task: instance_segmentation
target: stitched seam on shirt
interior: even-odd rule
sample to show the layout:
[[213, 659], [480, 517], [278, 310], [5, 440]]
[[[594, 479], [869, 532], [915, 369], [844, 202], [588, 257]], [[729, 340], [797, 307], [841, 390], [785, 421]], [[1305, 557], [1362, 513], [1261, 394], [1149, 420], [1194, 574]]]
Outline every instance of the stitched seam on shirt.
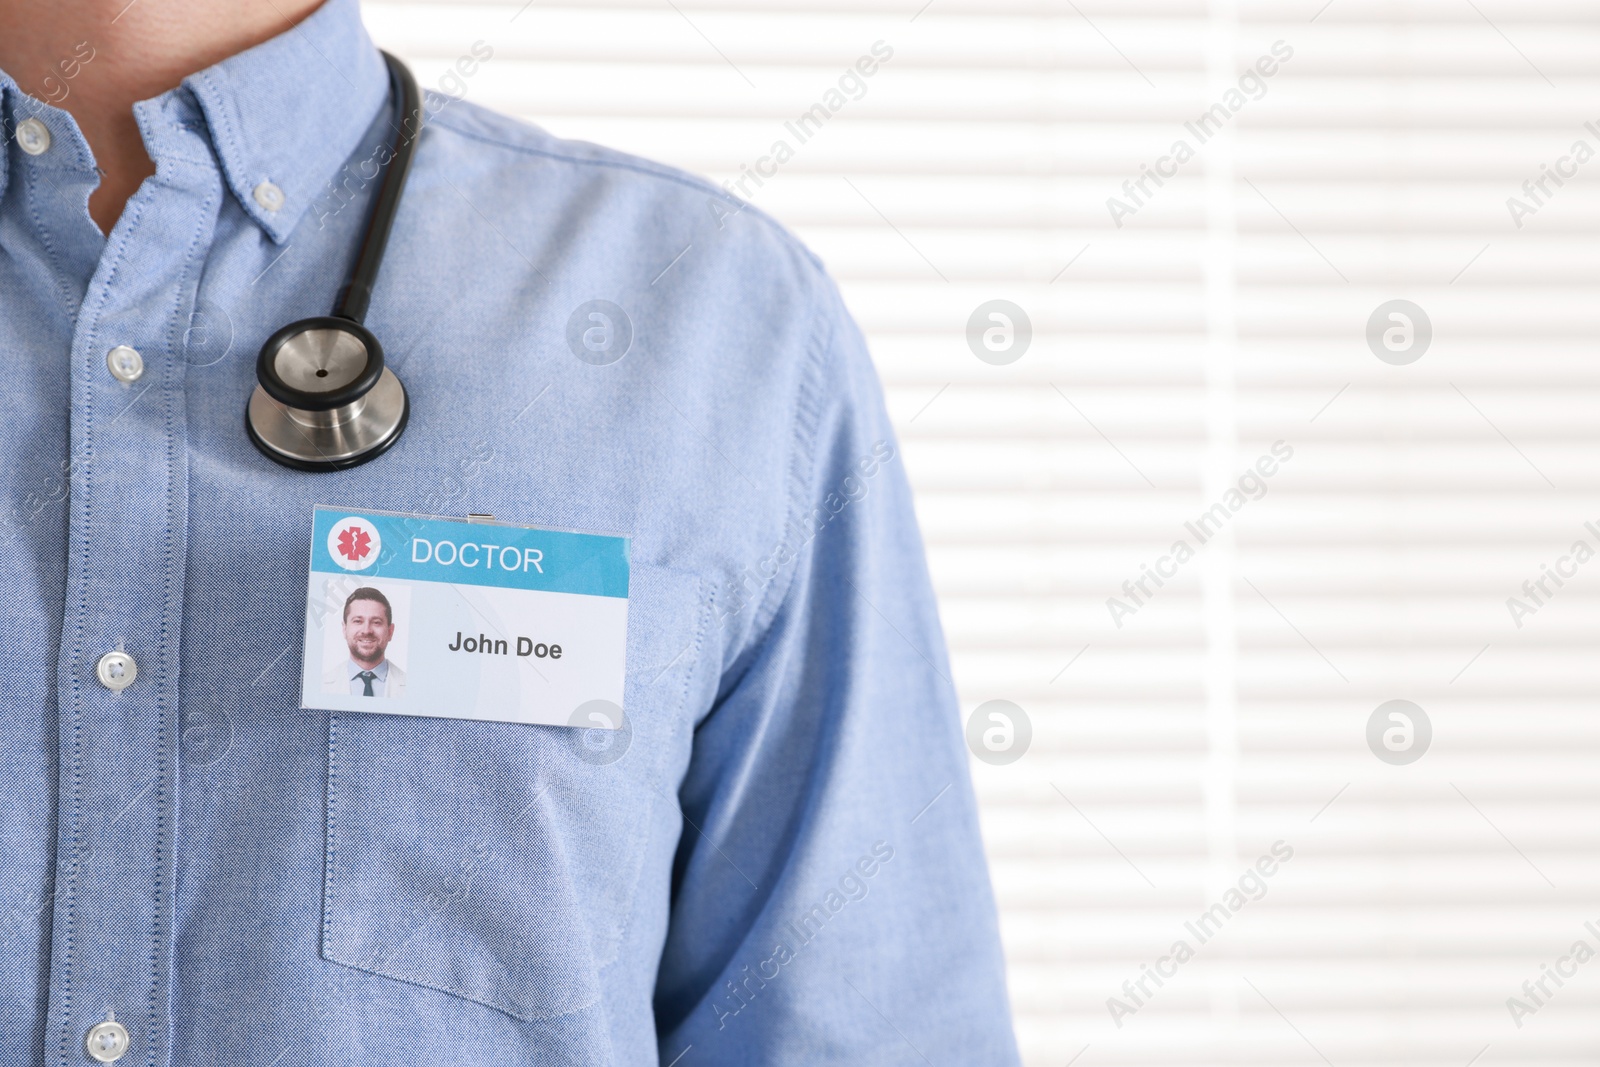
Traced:
[[[157, 656], [157, 722], [157, 784], [154, 801], [156, 813], [153, 900], [149, 969], [151, 983], [147, 1021], [147, 1064], [154, 1067], [157, 1059], [157, 1042], [153, 1039], [157, 1021], [157, 989], [159, 985], [159, 963], [162, 950], [161, 930], [164, 890], [162, 876], [165, 859], [162, 844], [166, 828], [164, 791], [161, 784], [166, 778], [171, 755], [168, 749], [167, 718], [173, 707], [161, 694], [163, 685], [170, 682], [166, 670], [168, 641], [173, 639], [170, 621], [172, 589], [172, 512], [174, 455], [172, 414], [174, 399], [169, 389], [164, 415], [165, 457], [167, 468], [168, 492], [165, 511], [165, 533], [163, 541], [163, 605], [161, 635], [162, 654]], [[171, 375], [174, 369], [169, 365], [166, 374]], [[171, 774], [176, 775], [175, 760]]]
[[[699, 618], [691, 649], [691, 660], [684, 673], [684, 680], [675, 706], [672, 710], [680, 715], [685, 707], [693, 679], [702, 662], [701, 656], [711, 623], [715, 616], [716, 584], [702, 577], [697, 582], [697, 599], [700, 605]], [[621, 949], [638, 909], [638, 883], [643, 877], [642, 869], [632, 891], [628, 910], [618, 932], [618, 952], [610, 961], [599, 969], [602, 976], [622, 959]], [[654, 816], [658, 791], [652, 788], [648, 809], [644, 815], [646, 822], [645, 845], [648, 846], [650, 836], [649, 827]], [[659, 772], [662, 763], [659, 757], [652, 771]], [[682, 812], [680, 806], [674, 813], [681, 824]], [[691, 716], [691, 724], [697, 716]]]
[[27, 166], [27, 171], [56, 176], [82, 177], [95, 171], [70, 161], [44, 162], [44, 157], [30, 158]]
[[[823, 360], [832, 345], [838, 327], [837, 318], [822, 311], [819, 298], [826, 285], [821, 282], [813, 293], [814, 327], [795, 401], [795, 431], [790, 466], [791, 500], [782, 534], [784, 538], [803, 521], [809, 526], [810, 501], [814, 499], [819, 473], [816, 469], [817, 435], [825, 405]], [[753, 633], [762, 634], [769, 627], [794, 586], [800, 570], [816, 541], [813, 537], [798, 551], [780, 593], [775, 582], [771, 594], [759, 607], [752, 620]]]
[[336, 959], [331, 942], [331, 918], [334, 896], [334, 882], [332, 874], [337, 858], [336, 833], [336, 786], [338, 774], [337, 724], [339, 720], [338, 712], [329, 712], [328, 770], [325, 785], [325, 860], [322, 925], [322, 954], [329, 959]]
[[[23, 177], [27, 185], [26, 194], [29, 205], [29, 213], [33, 219], [35, 232], [48, 257], [62, 306], [69, 320], [76, 317], [73, 310], [72, 289], [68, 281], [67, 273], [60, 263], [56, 246], [51, 239], [51, 233], [39, 212], [39, 178], [45, 175], [24, 172]], [[53, 195], [61, 195], [52, 186]], [[18, 191], [23, 192], [23, 186], [19, 182]], [[69, 425], [69, 457], [71, 451]], [[5, 146], [0, 143], [0, 150]]]
[[[14, 138], [15, 134], [12, 124], [4, 118], [5, 106], [8, 93], [15, 85], [14, 81], [4, 74], [0, 74], [0, 144], [8, 144]], [[0, 152], [0, 199], [3, 199], [12, 177], [9, 159], [6, 152]]]
[[[162, 880], [166, 859], [163, 847], [167, 826], [164, 790], [159, 784], [167, 778], [166, 767], [171, 766], [172, 804], [178, 803], [177, 779], [179, 761], [169, 749], [168, 715], [181, 716], [182, 703], [175, 671], [169, 678], [168, 665], [179, 663], [181, 624], [173, 625], [174, 570], [173, 535], [173, 502], [176, 494], [177, 464], [175, 423], [182, 392], [169, 386], [184, 377], [175, 337], [169, 333], [166, 375], [169, 384], [164, 420], [168, 488], [166, 505], [163, 556], [163, 599], [161, 653], [157, 659], [157, 749], [160, 756], [155, 803], [157, 812], [154, 903], [152, 919], [150, 972], [151, 986], [147, 1034], [148, 1064], [152, 1067], [157, 1063], [158, 1044], [153, 1038], [158, 1019], [157, 993], [163, 949], [162, 930], [165, 899], [174, 887], [165, 887]], [[220, 210], [220, 196], [207, 195], [184, 257], [185, 269], [179, 285], [173, 287], [172, 309], [169, 315], [174, 330], [189, 281], [194, 280], [204, 259], [199, 247], [208, 227], [214, 229], [214, 210]], [[172, 980], [171, 951], [167, 951], [166, 1001], [170, 1010]], [[161, 1043], [171, 1059], [171, 1010], [164, 1013], [168, 1026]], [[177, 610], [181, 620], [181, 588]], [[172, 814], [176, 834], [176, 810]]]
[[615, 159], [592, 159], [569, 155], [519, 144], [455, 125], [436, 116], [431, 121], [460, 136], [516, 152], [568, 163], [624, 170], [676, 184], [717, 198], [736, 209], [734, 214], [750, 212], [781, 237], [790, 248], [800, 253], [815, 266], [822, 267], [820, 259], [800, 242], [779, 222], [751, 203], [734, 196], [725, 190], [693, 177], [651, 167], [645, 164]]
[[[195, 75], [197, 82], [206, 87], [218, 113], [214, 116], [206, 106], [206, 98], [197, 93], [191, 93], [195, 104], [211, 131], [213, 141], [220, 141], [230, 157], [238, 155], [238, 133], [232, 123], [233, 115], [228, 103], [229, 97], [211, 71]], [[218, 163], [223, 182], [237, 196], [239, 190], [233, 189], [229, 169], [222, 158], [223, 152], [217, 151]]]

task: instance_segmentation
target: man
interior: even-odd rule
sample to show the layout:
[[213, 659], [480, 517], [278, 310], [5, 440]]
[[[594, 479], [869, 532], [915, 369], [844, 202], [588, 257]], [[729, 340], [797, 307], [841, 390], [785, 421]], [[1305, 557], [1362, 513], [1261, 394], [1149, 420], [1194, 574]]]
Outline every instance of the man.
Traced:
[[[391, 130], [388, 76], [351, 0], [0, 0], [0, 380], [7, 382], [0, 469], [1, 890], [0, 1064], [254, 1064], [983, 1065], [1016, 1063], [995, 917], [957, 704], [899, 451], [863, 339], [819, 261], [771, 219], [696, 177], [537, 129], [435, 92], [366, 321], [412, 398], [406, 433], [375, 462], [329, 474], [292, 471], [262, 457], [241, 426], [259, 349], [281, 325], [334, 308], [379, 183]], [[602, 759], [584, 751], [581, 729], [462, 718], [310, 711], [300, 708], [308, 542], [316, 504], [404, 514], [486, 514], [524, 525], [630, 536], [624, 724]], [[489, 41], [454, 64], [463, 80], [491, 59]], [[488, 670], [459, 684], [510, 686]]]
[[406, 678], [404, 671], [387, 659], [387, 648], [395, 633], [390, 602], [380, 590], [370, 587], [360, 587], [348, 595], [343, 608], [343, 635], [349, 651], [348, 659], [329, 668], [323, 675], [323, 692], [372, 697], [398, 697], [404, 695]]

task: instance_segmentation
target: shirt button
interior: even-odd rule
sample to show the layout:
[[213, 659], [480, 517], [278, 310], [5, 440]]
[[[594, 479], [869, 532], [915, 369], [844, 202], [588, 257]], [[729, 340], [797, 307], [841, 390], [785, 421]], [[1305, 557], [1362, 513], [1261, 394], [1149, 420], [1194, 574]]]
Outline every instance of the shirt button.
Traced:
[[137, 667], [133, 658], [123, 651], [112, 651], [101, 656], [97, 663], [96, 674], [99, 681], [105, 686], [115, 692], [119, 692], [133, 683], [137, 675]]
[[107, 357], [107, 365], [113, 376], [125, 383], [134, 382], [142, 376], [144, 365], [140, 353], [135, 349], [126, 345], [118, 345], [110, 350]]
[[47, 126], [36, 118], [31, 117], [19, 123], [16, 128], [16, 139], [25, 153], [34, 156], [40, 155], [49, 149], [51, 142], [51, 135]]
[[269, 211], [277, 211], [284, 205], [285, 196], [279, 186], [267, 180], [257, 185], [253, 191], [253, 197], [260, 206]]
[[90, 1028], [86, 1036], [86, 1051], [91, 1058], [100, 1063], [111, 1063], [122, 1057], [129, 1050], [129, 1034], [125, 1027], [111, 1015], [107, 1020], [99, 1023]]

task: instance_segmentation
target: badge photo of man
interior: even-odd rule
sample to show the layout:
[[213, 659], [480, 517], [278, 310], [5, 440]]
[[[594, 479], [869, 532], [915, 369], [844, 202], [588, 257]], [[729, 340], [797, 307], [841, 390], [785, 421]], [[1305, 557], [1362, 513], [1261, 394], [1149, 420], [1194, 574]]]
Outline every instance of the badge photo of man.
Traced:
[[372, 697], [397, 697], [405, 695], [406, 679], [405, 671], [387, 658], [387, 650], [395, 632], [392, 605], [383, 592], [373, 587], [361, 587], [350, 593], [344, 602], [342, 631], [349, 655], [323, 673], [323, 692]]

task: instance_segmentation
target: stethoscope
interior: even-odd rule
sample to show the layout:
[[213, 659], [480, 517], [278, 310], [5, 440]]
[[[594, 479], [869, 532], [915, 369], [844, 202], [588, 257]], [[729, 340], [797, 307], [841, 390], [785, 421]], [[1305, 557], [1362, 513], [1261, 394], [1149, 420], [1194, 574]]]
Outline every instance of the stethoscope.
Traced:
[[410, 407], [405, 389], [393, 371], [385, 366], [382, 345], [363, 323], [423, 122], [420, 93], [413, 77], [403, 62], [385, 52], [399, 119], [390, 163], [366, 226], [359, 256], [334, 314], [298, 320], [277, 330], [262, 347], [257, 362], [258, 385], [247, 404], [246, 427], [251, 440], [267, 457], [283, 465], [306, 471], [331, 471], [354, 467], [376, 458], [396, 442], [407, 424]]

